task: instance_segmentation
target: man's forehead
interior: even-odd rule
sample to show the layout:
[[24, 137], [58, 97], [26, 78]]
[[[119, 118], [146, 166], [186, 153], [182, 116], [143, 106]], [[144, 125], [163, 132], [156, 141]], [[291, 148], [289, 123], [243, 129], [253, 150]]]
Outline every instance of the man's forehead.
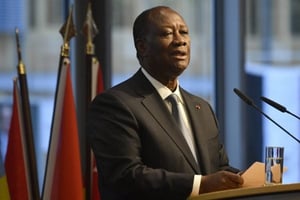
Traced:
[[[156, 9], [158, 10], [154, 11], [150, 14], [148, 19], [150, 24], [163, 26], [167, 26], [167, 24], [169, 24], [176, 21], [177, 22], [181, 22], [183, 26], [186, 26], [186, 24], [183, 18], [176, 12], [170, 9]], [[166, 25], [164, 25], [165, 23]]]
[[161, 18], [163, 19], [167, 19], [172, 17], [177, 18], [177, 17], [183, 20], [183, 18], [175, 11], [169, 8], [159, 8], [152, 10], [150, 13], [149, 18], [153, 20]]

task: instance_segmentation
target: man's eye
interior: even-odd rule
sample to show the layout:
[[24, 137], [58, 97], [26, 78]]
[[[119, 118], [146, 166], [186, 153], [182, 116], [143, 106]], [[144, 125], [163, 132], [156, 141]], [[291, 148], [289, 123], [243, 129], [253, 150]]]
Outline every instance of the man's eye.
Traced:
[[188, 36], [189, 32], [187, 30], [183, 30], [179, 32], [182, 34], [187, 34]]
[[162, 35], [163, 36], [167, 36], [172, 35], [172, 32], [168, 31], [167, 32], [163, 32]]

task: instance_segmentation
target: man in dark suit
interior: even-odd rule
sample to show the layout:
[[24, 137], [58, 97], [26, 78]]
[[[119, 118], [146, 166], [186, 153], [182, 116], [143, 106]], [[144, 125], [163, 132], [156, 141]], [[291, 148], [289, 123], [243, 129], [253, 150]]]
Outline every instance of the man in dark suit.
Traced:
[[[188, 66], [190, 59], [190, 39], [187, 25], [179, 14], [170, 8], [160, 6], [145, 11], [137, 17], [133, 29], [134, 40], [138, 59], [141, 66], [137, 73], [124, 82], [110, 89], [96, 97], [91, 105], [88, 118], [88, 132], [97, 163], [97, 167], [99, 175], [99, 188], [102, 200], [158, 200], [162, 199], [173, 200], [182, 200], [201, 193], [240, 187], [243, 183], [243, 179], [237, 174], [238, 170], [230, 167], [227, 156], [222, 145], [219, 140], [217, 121], [211, 107], [206, 101], [187, 92], [179, 86], [178, 77]], [[182, 131], [172, 115], [175, 109], [169, 99], [169, 94], [176, 94], [182, 110], [183, 123], [187, 131]], [[187, 140], [182, 132], [187, 132]]]

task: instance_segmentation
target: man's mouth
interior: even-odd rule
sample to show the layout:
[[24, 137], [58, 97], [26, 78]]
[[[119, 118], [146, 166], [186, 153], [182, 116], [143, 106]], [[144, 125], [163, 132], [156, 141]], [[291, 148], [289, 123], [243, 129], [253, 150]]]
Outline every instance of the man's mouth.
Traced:
[[175, 50], [177, 51], [173, 51], [171, 54], [172, 57], [178, 59], [183, 60], [181, 59], [186, 59], [187, 58], [187, 54], [186, 51], [185, 51]]

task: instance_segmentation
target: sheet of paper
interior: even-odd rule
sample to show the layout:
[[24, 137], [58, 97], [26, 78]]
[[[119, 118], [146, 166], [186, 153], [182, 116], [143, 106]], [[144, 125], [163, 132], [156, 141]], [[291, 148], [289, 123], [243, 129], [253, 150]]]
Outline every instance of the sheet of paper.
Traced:
[[[265, 164], [261, 162], [254, 162], [242, 175], [244, 182], [243, 187], [260, 187], [264, 185], [265, 173]], [[278, 176], [280, 168], [277, 166], [275, 166], [272, 170], [274, 175], [278, 180], [279, 174]], [[288, 168], [284, 167], [283, 172], [284, 173], [287, 169]]]
[[265, 173], [265, 167], [264, 163], [260, 162], [255, 162], [242, 174], [243, 180], [244, 178], [244, 183], [243, 187], [259, 187], [264, 185]]

